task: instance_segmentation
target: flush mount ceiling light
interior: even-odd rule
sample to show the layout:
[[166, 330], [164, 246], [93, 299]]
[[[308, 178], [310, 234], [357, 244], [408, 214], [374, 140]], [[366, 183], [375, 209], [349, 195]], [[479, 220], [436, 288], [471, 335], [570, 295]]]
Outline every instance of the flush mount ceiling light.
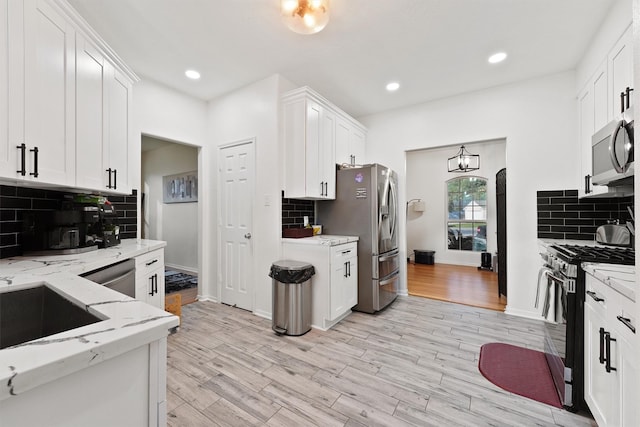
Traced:
[[506, 59], [507, 55], [505, 52], [499, 52], [492, 55], [488, 58], [488, 62], [492, 64], [495, 64], [503, 61]]
[[391, 82], [386, 85], [386, 90], [390, 92], [392, 92], [398, 90], [400, 86], [398, 82]]
[[201, 76], [199, 72], [195, 70], [187, 70], [186, 69], [185, 74], [187, 78], [195, 80], [200, 79]]
[[281, 15], [284, 22], [288, 28], [297, 33], [302, 34], [313, 34], [322, 30], [327, 24], [329, 20], [329, 0], [281, 0]]
[[469, 153], [465, 148], [463, 144], [460, 149], [456, 155], [448, 159], [448, 172], [467, 172], [479, 169], [479, 155]]

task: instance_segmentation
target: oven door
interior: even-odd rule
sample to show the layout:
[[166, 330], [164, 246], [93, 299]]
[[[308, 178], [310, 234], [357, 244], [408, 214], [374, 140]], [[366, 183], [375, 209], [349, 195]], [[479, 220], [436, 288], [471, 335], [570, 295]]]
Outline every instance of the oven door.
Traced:
[[566, 358], [570, 352], [572, 357], [574, 349], [572, 347], [575, 334], [581, 332], [575, 330], [577, 326], [573, 319], [576, 315], [575, 306], [575, 280], [565, 276], [560, 272], [555, 271], [547, 274], [548, 282], [547, 294], [544, 299], [549, 298], [549, 310], [556, 320], [545, 323], [545, 354], [557, 392], [563, 405], [570, 408], [573, 404], [573, 358]]

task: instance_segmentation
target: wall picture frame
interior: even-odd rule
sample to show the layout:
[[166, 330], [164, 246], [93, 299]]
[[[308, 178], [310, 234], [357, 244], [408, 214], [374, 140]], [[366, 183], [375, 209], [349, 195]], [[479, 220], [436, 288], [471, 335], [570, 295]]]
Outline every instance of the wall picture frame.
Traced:
[[191, 171], [177, 174], [163, 176], [163, 203], [167, 204], [172, 203], [181, 203], [198, 202], [198, 184], [197, 171]]

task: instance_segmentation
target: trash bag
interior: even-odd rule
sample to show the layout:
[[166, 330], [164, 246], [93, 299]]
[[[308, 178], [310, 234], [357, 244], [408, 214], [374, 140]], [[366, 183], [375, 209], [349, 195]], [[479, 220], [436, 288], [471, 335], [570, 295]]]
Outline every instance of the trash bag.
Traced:
[[303, 283], [310, 279], [315, 274], [315, 270], [313, 265], [306, 263], [297, 261], [285, 260], [279, 261], [272, 264], [269, 274], [270, 277], [282, 283], [289, 283], [296, 284]]

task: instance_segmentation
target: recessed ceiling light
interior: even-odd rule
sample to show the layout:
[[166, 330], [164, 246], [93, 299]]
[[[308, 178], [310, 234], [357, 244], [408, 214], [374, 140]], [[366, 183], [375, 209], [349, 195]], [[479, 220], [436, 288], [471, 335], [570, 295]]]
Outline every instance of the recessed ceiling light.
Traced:
[[200, 79], [201, 76], [199, 72], [195, 70], [189, 70], [185, 71], [186, 78], [187, 77], [194, 80]]
[[488, 58], [488, 62], [493, 64], [501, 62], [506, 59], [507, 55], [507, 54], [503, 52], [499, 52], [492, 55]]
[[386, 90], [392, 92], [398, 90], [400, 86], [398, 82], [391, 82], [386, 85]]

